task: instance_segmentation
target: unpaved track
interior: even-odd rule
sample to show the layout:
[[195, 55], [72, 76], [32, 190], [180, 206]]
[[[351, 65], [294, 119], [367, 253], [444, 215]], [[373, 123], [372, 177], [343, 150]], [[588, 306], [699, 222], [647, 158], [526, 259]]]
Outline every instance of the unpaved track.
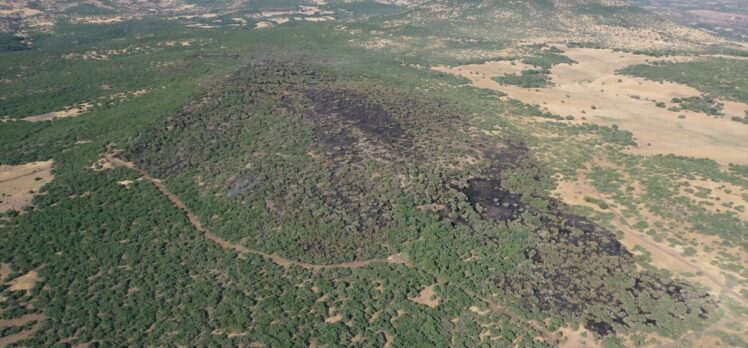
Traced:
[[143, 169], [138, 167], [134, 164], [120, 159], [107, 152], [105, 159], [115, 165], [128, 168], [135, 170], [141, 174], [143, 178], [149, 181], [178, 208], [184, 213], [190, 223], [209, 240], [217, 244], [224, 249], [230, 249], [242, 254], [252, 254], [260, 256], [280, 266], [285, 267], [296, 266], [305, 269], [317, 271], [321, 270], [347, 268], [348, 269], [355, 269], [367, 267], [373, 264], [402, 264], [409, 265], [409, 263], [402, 258], [395, 255], [382, 259], [376, 259], [352, 261], [334, 264], [314, 264], [288, 259], [275, 254], [270, 254], [262, 251], [251, 249], [239, 244], [228, 241], [216, 235], [206, 228], [202, 223], [189, 209], [184, 202], [167, 188], [162, 181], [153, 177]]
[[[383, 259], [376, 259], [355, 261], [333, 264], [312, 264], [289, 259], [276, 255], [248, 248], [242, 245], [230, 242], [214, 234], [204, 227], [201, 222], [176, 195], [171, 192], [160, 180], [153, 177], [143, 169], [130, 162], [118, 158], [111, 153], [111, 149], [108, 145], [108, 153], [104, 154], [105, 159], [114, 165], [128, 168], [136, 171], [149, 181], [178, 208], [184, 213], [190, 223], [209, 240], [217, 244], [222, 248], [234, 250], [241, 254], [252, 254], [260, 256], [284, 268], [294, 266], [315, 271], [344, 268], [349, 269], [357, 269], [367, 267], [373, 264], [401, 264], [407, 267], [417, 269], [434, 277], [440, 285], [444, 282], [442, 278], [429, 271], [416, 266], [399, 254], [395, 254]], [[469, 290], [458, 287], [464, 292], [489, 305], [493, 311], [507, 315], [514, 321], [523, 322], [530, 328], [540, 334], [547, 343], [558, 342], [557, 338], [536, 322], [524, 320], [507, 308], [497, 305], [485, 298], [481, 297]], [[395, 339], [386, 332], [387, 340], [387, 345], [391, 346]]]

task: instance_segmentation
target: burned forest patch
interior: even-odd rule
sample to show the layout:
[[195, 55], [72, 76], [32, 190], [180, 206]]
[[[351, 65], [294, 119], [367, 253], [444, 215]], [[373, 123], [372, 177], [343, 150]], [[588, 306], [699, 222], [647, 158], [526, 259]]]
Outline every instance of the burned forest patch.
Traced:
[[714, 316], [716, 301], [703, 291], [690, 284], [651, 271], [638, 269], [633, 255], [619, 242], [614, 233], [584, 217], [569, 213], [562, 202], [537, 194], [537, 189], [506, 187], [505, 180], [521, 176], [530, 176], [520, 182], [535, 184], [543, 178], [531, 173], [541, 172], [526, 169], [534, 165], [526, 147], [518, 143], [510, 143], [501, 150], [483, 151], [490, 162], [480, 177], [469, 179], [461, 191], [482, 220], [495, 224], [519, 224], [534, 229], [534, 242], [524, 250], [525, 262], [505, 273], [494, 276], [494, 284], [509, 297], [530, 312], [552, 313], [575, 318], [589, 330], [600, 336], [605, 336], [628, 331], [634, 328], [667, 333], [672, 327], [685, 328]]
[[[714, 300], [687, 283], [638, 269], [633, 255], [616, 239], [614, 233], [583, 217], [569, 213], [563, 204], [547, 197], [549, 177], [520, 138], [503, 139], [471, 131], [467, 125], [473, 116], [465, 116], [448, 101], [411, 91], [382, 86], [375, 81], [359, 81], [320, 67], [291, 62], [259, 61], [241, 69], [169, 117], [150, 133], [139, 138], [125, 155], [166, 182], [191, 183], [197, 175], [205, 185], [174, 191], [204, 214], [212, 230], [228, 240], [232, 238], [260, 250], [303, 261], [325, 263], [375, 258], [391, 253], [392, 244], [419, 234], [390, 237], [405, 228], [399, 207], [412, 202], [415, 207], [440, 207], [429, 213], [435, 220], [446, 220], [454, 227], [467, 224], [468, 230], [494, 238], [497, 231], [514, 226], [530, 232], [532, 242], [517, 249], [518, 264], [482, 279], [504, 294], [504, 298], [534, 315], [573, 318], [601, 337], [638, 328], [650, 331], [686, 330], [713, 316]], [[456, 158], [473, 158], [468, 166], [443, 165]]]
[[[435, 167], [438, 159], [464, 155], [467, 150], [459, 150], [450, 144], [466, 134], [456, 131], [465, 127], [466, 120], [446, 101], [408, 90], [384, 87], [372, 81], [362, 81], [322, 67], [294, 62], [255, 61], [221, 81], [135, 141], [125, 155], [160, 179], [194, 183], [194, 177], [200, 177], [202, 183], [195, 198], [216, 197], [229, 210], [211, 211], [213, 230], [221, 231], [222, 227], [239, 238], [252, 235], [248, 242], [270, 245], [310, 261], [349, 261], [356, 258], [378, 256], [387, 235], [383, 232], [395, 226], [395, 204], [412, 196], [413, 187], [404, 184], [412, 171]], [[257, 217], [245, 223], [236, 220], [236, 215]], [[249, 231], [272, 231], [270, 239]], [[446, 187], [435, 187], [431, 190], [447, 191]]]

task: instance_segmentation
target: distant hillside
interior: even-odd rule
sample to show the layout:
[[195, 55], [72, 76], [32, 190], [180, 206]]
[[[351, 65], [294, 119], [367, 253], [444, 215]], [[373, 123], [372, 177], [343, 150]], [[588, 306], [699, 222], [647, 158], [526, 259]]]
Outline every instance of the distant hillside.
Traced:
[[677, 22], [702, 29], [719, 35], [742, 40], [748, 40], [748, 3], [743, 0], [729, 0], [709, 1], [687, 0], [634, 0], [633, 3]]

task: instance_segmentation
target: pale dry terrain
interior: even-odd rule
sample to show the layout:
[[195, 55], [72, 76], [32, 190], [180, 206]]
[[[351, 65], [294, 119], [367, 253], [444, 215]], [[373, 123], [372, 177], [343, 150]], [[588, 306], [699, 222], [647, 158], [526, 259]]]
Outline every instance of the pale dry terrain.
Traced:
[[43, 114], [24, 117], [22, 120], [29, 122], [54, 121], [53, 120], [64, 118], [75, 117], [91, 109], [94, 106], [90, 103], [83, 103], [76, 106], [70, 107], [60, 111], [51, 112]]
[[34, 162], [18, 165], [0, 165], [0, 212], [4, 212], [8, 210], [14, 210], [19, 211], [31, 204], [33, 198], [44, 185], [53, 179], [52, 171], [53, 163], [52, 159], [47, 161]]
[[[473, 86], [501, 91], [510, 97], [528, 104], [537, 105], [548, 111], [561, 116], [573, 115], [575, 123], [589, 122], [609, 126], [615, 125], [633, 134], [639, 146], [635, 151], [642, 154], [671, 154], [713, 159], [724, 165], [731, 163], [748, 164], [748, 127], [725, 118], [715, 118], [702, 113], [685, 110], [676, 112], [667, 110], [673, 98], [682, 98], [702, 95], [698, 90], [682, 84], [653, 82], [642, 78], [619, 75], [617, 71], [628, 66], [659, 60], [649, 56], [598, 49], [562, 47], [565, 55], [577, 62], [573, 64], [559, 64], [552, 67], [550, 76], [553, 86], [541, 88], [523, 88], [518, 86], [501, 84], [491, 79], [523, 70], [519, 62], [514, 65], [506, 61], [450, 67], [437, 65], [434, 70], [462, 76], [470, 79]], [[748, 110], [748, 103], [727, 102], [728, 112], [739, 115]], [[684, 56], [659, 59], [669, 61], [682, 61], [692, 59]], [[665, 103], [665, 108], [656, 106], [657, 102]]]
[[434, 289], [435, 288], [435, 284], [426, 287], [422, 290], [418, 296], [411, 300], [415, 302], [426, 306], [432, 308], [436, 308], [439, 304], [440, 301]]
[[21, 291], [19, 290], [30, 291], [34, 287], [39, 277], [37, 271], [30, 271], [30, 272], [13, 280], [9, 282], [9, 290], [14, 291]]

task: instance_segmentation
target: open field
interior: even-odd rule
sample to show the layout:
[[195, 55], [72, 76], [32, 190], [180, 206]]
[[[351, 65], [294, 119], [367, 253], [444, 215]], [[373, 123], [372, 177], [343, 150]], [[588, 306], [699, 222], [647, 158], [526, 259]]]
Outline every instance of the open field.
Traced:
[[34, 196], [38, 193], [41, 187], [53, 180], [52, 169], [54, 162], [50, 159], [49, 161], [35, 162], [18, 165], [0, 165], [0, 211], [4, 212], [8, 210], [20, 211], [30, 205]]
[[[489, 63], [451, 67], [437, 66], [434, 70], [458, 75], [468, 78], [473, 86], [501, 91], [510, 97], [562, 116], [572, 115], [574, 123], [592, 122], [600, 125], [613, 126], [631, 132], [639, 145], [634, 151], [643, 154], [673, 154], [714, 159], [725, 165], [729, 163], [748, 164], [748, 127], [737, 125], [729, 119], [715, 118], [700, 112], [694, 112], [689, 110], [675, 111], [668, 110], [673, 99], [702, 95], [699, 91], [687, 86], [675, 83], [661, 83], [620, 75], [617, 71], [629, 66], [657, 60], [647, 56], [596, 49], [574, 48], [562, 48], [565, 55], [576, 62], [572, 64], [559, 64], [552, 67], [549, 75], [553, 87], [525, 88], [497, 83], [493, 78], [526, 69], [492, 69], [498, 63]], [[729, 113], [741, 114], [748, 110], [748, 104], [732, 102]], [[676, 61], [690, 58], [662, 58], [665, 61]], [[507, 66], [508, 62], [502, 61], [502, 66]]]

